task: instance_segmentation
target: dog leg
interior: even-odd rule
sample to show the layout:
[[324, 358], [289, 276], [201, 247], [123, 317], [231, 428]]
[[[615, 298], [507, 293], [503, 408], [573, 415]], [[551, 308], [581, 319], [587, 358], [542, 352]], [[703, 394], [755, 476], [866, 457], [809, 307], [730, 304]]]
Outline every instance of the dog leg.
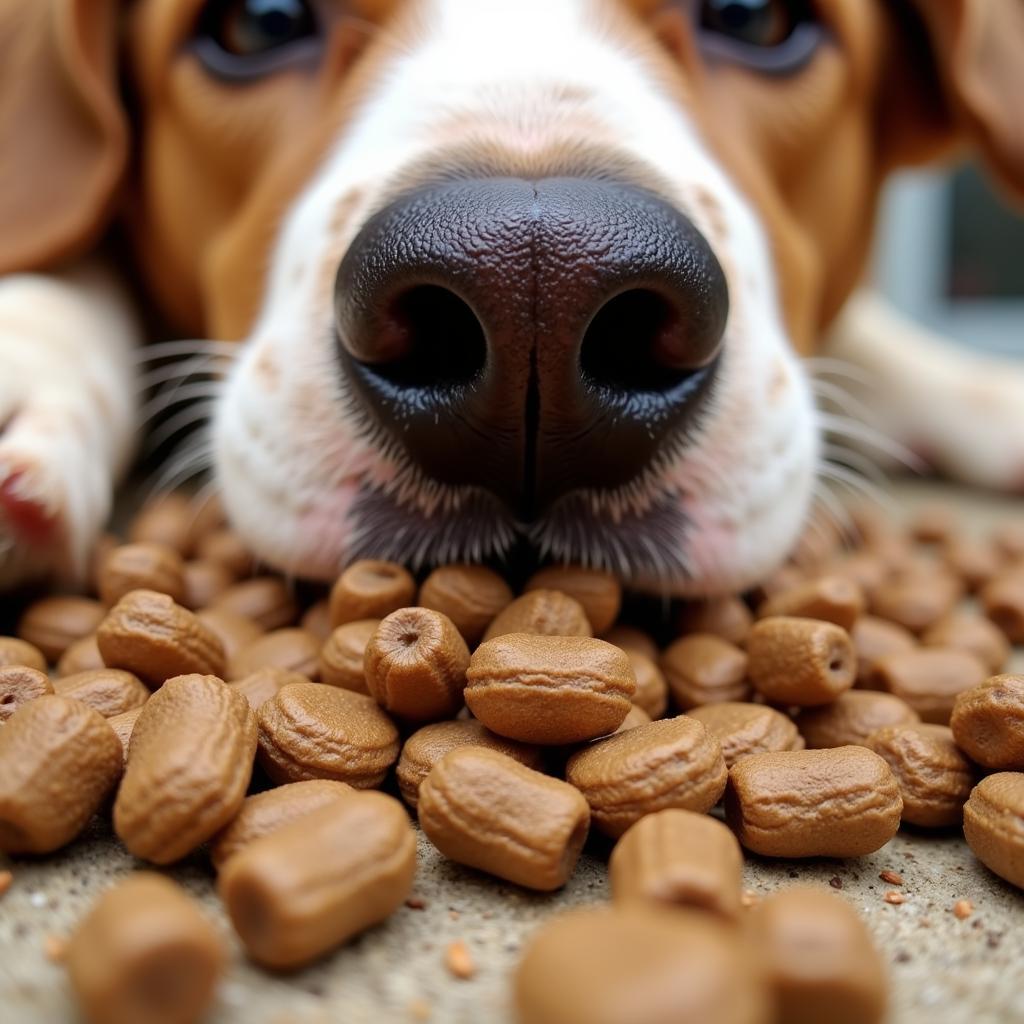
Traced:
[[853, 296], [831, 331], [823, 354], [851, 365], [864, 375], [863, 381], [844, 383], [869, 410], [874, 422], [869, 424], [905, 446], [935, 471], [965, 483], [1008, 491], [1024, 491], [1024, 362], [969, 350], [916, 324], [896, 311], [876, 293], [865, 291]]
[[83, 265], [61, 275], [15, 275], [0, 279], [0, 589], [29, 578], [51, 576], [66, 580], [81, 579], [95, 541], [111, 510], [113, 485], [131, 454], [137, 400], [133, 352], [140, 338], [129, 301], [110, 274], [96, 264]]

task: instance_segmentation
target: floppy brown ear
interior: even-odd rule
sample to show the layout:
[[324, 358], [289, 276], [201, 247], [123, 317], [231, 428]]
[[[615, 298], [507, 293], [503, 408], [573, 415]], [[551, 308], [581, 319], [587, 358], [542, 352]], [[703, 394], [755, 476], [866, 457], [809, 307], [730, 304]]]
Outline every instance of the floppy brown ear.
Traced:
[[1024, 0], [899, 0], [918, 19], [915, 26], [905, 22], [907, 50], [893, 56], [904, 64], [893, 72], [899, 95], [890, 91], [882, 100], [894, 104], [890, 109], [903, 112], [901, 124], [888, 130], [904, 137], [892, 139], [896, 148], [913, 163], [944, 142], [964, 140], [973, 145], [1000, 179], [1019, 199], [1024, 197]]
[[106, 225], [128, 158], [128, 131], [117, 88], [117, 3], [113, 0], [0, 0], [0, 273], [44, 268], [79, 254], [93, 243]]

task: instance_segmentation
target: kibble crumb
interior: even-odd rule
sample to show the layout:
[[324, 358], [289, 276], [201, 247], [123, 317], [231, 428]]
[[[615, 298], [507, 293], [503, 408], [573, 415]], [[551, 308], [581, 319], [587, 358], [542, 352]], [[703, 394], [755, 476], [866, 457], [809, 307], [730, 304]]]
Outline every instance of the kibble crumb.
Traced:
[[970, 900], [962, 899], [955, 902], [951, 911], [957, 919], [964, 920], [971, 916], [974, 910], [973, 904]]
[[476, 968], [468, 948], [465, 943], [460, 940], [449, 944], [445, 952], [445, 964], [450, 973], [457, 978], [465, 980], [473, 977], [476, 972]]
[[0, 896], [3, 896], [10, 888], [13, 882], [13, 873], [9, 870], [0, 871]]
[[843, 890], [843, 883], [842, 879], [837, 876], [833, 876], [829, 881], [829, 885], [833, 888], [839, 890]]
[[411, 1001], [408, 1007], [410, 1017], [416, 1021], [425, 1021], [429, 1020], [432, 1014], [432, 1009], [429, 1003], [422, 999], [418, 998]]
[[881, 880], [891, 885], [904, 885], [904, 880], [902, 876], [896, 872], [887, 869], [880, 872], [879, 877]]
[[415, 910], [423, 910], [426, 908], [427, 904], [426, 900], [421, 897], [413, 896], [405, 900], [405, 906], [410, 909]]
[[894, 905], [901, 905], [906, 901], [906, 897], [902, 894], [898, 892], [890, 890], [884, 894], [883, 898], [885, 902]]
[[46, 936], [44, 943], [44, 953], [47, 959], [52, 963], [62, 963], [66, 956], [68, 945], [67, 940], [60, 936], [51, 934]]
[[760, 904], [762, 897], [753, 890], [747, 889], [741, 894], [741, 905], [745, 908], [752, 908]]

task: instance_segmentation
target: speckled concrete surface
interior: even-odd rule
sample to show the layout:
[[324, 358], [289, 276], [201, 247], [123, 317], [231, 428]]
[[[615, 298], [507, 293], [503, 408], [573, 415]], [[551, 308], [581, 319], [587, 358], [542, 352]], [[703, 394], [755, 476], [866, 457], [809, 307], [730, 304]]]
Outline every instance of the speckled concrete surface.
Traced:
[[[422, 840], [416, 894], [426, 904], [420, 909], [404, 907], [385, 924], [311, 968], [291, 976], [275, 976], [249, 966], [234, 941], [212, 891], [212, 873], [199, 855], [169, 872], [198, 896], [233, 945], [231, 966], [208, 1024], [383, 1024], [424, 1021], [508, 1024], [508, 976], [529, 933], [558, 909], [607, 897], [602, 848], [589, 849], [569, 886], [552, 896], [533, 895], [445, 862]], [[1011, 1024], [1024, 1021], [1024, 896], [979, 866], [959, 836], [905, 830], [873, 856], [847, 861], [781, 862], [748, 859], [745, 884], [756, 892], [767, 892], [800, 881], [830, 884], [862, 912], [892, 968], [892, 1024]], [[64, 937], [97, 894], [139, 864], [126, 854], [98, 821], [92, 830], [60, 855], [39, 861], [23, 859], [0, 865], [14, 870], [14, 885], [0, 901], [0, 1024], [54, 1024], [77, 1020], [61, 967], [47, 960], [44, 950], [49, 936]], [[980, 529], [1021, 506], [976, 496], [957, 496], [969, 526]], [[446, 944], [458, 939], [466, 942], [478, 970], [470, 981], [455, 980], [443, 967]], [[936, 492], [921, 486], [901, 489], [901, 499], [911, 506]], [[952, 906], [959, 899], [971, 899], [975, 912], [964, 921], [953, 915]], [[896, 887], [878, 879], [883, 869], [900, 873], [905, 884]], [[885, 903], [883, 893], [897, 887], [907, 899], [899, 906]], [[1024, 656], [1018, 650], [1014, 666], [1024, 671]]]

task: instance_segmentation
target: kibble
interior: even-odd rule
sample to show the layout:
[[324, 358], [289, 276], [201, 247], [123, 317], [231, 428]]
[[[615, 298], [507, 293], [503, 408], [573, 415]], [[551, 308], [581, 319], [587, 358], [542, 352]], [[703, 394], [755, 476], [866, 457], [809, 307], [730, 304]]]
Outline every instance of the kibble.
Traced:
[[547, 636], [592, 637], [593, 631], [582, 605], [571, 596], [552, 590], [534, 590], [514, 600], [494, 618], [484, 633], [483, 641], [514, 633], [522, 633]]
[[849, 632], [858, 618], [864, 611], [866, 602], [863, 592], [858, 584], [842, 576], [824, 576], [813, 579], [769, 597], [758, 609], [759, 618], [778, 616], [815, 619], [831, 622]]
[[380, 619], [364, 619], [347, 623], [331, 631], [319, 654], [319, 676], [323, 683], [366, 694], [369, 694], [364, 667], [364, 660], [366, 648], [380, 623]]
[[31, 668], [45, 673], [47, 669], [47, 661], [43, 654], [38, 648], [22, 639], [14, 637], [0, 636], [0, 667], [15, 666], [22, 666]]
[[78, 700], [93, 708], [106, 718], [111, 718], [140, 707], [149, 699], [150, 692], [136, 676], [124, 670], [101, 668], [59, 678], [54, 684], [54, 691], [63, 696]]
[[997, 673], [1003, 670], [1011, 654], [1011, 648], [1002, 631], [988, 619], [974, 612], [954, 611], [939, 621], [922, 635], [921, 641], [924, 646], [963, 650], [976, 656], [986, 667], [989, 672]]
[[748, 658], [743, 650], [714, 634], [693, 634], [678, 639], [665, 650], [661, 658], [660, 665], [675, 704], [683, 710], [714, 703], [744, 701], [752, 692], [747, 676]]
[[659, 647], [651, 635], [636, 627], [620, 623], [601, 635], [601, 639], [623, 649], [628, 653], [635, 653], [643, 655], [656, 663], [659, 657]]
[[526, 593], [536, 590], [556, 591], [565, 594], [579, 602], [594, 633], [600, 634], [611, 628], [618, 616], [621, 605], [622, 593], [621, 585], [615, 577], [607, 571], [576, 566], [552, 566], [541, 569], [528, 580], [524, 588]]
[[1005, 674], [991, 677], [982, 684], [959, 694], [956, 699], [950, 721], [953, 736], [957, 745], [973, 760], [983, 767], [993, 771], [1024, 771], [1024, 675]]
[[196, 556], [201, 560], [215, 563], [223, 567], [236, 581], [251, 575], [254, 569], [254, 556], [237, 534], [232, 529], [222, 528], [211, 532], [201, 539], [195, 551]]
[[100, 654], [95, 634], [90, 635], [75, 641], [67, 648], [57, 663], [55, 675], [60, 677], [105, 667], [103, 660]]
[[863, 615], [856, 621], [850, 633], [857, 661], [857, 673], [856, 686], [869, 689], [872, 685], [871, 675], [877, 662], [888, 655], [915, 650], [918, 641], [910, 631], [895, 623], [869, 615]]
[[776, 710], [760, 704], [740, 702], [724, 702], [693, 709], [687, 715], [702, 723], [721, 746], [726, 766], [730, 768], [742, 758], [755, 753], [775, 752], [804, 749], [805, 743], [792, 719]]
[[5, 722], [21, 707], [27, 703], [45, 695], [54, 693], [54, 688], [48, 676], [38, 669], [21, 665], [0, 665], [0, 723]]
[[668, 686], [663, 674], [654, 660], [637, 650], [625, 650], [632, 667], [636, 683], [636, 690], [632, 699], [634, 705], [640, 708], [652, 719], [663, 717], [668, 705]]
[[157, 543], [145, 542], [117, 546], [107, 554], [99, 571], [97, 587], [100, 598], [107, 606], [112, 606], [133, 590], [151, 590], [166, 594], [179, 604], [185, 600], [184, 563], [179, 553], [171, 547]]
[[997, 625], [1011, 643], [1024, 645], [1024, 567], [1019, 567], [1012, 571], [996, 577], [982, 588], [979, 598], [986, 615]]
[[415, 580], [403, 567], [391, 562], [365, 560], [355, 562], [341, 574], [331, 591], [329, 599], [329, 614], [331, 626], [335, 628], [349, 622], [373, 618], [381, 619], [400, 608], [412, 605], [416, 592]]
[[975, 856], [990, 870], [1019, 888], [1024, 888], [1024, 772], [1000, 772], [986, 777], [974, 788], [964, 808], [963, 822], [965, 838]]
[[194, 526], [196, 519], [195, 512], [188, 497], [175, 491], [148, 502], [133, 518], [129, 531], [129, 540], [134, 543], [156, 543], [172, 548], [184, 557], [190, 554], [195, 542]]
[[197, 610], [211, 605], [225, 593], [235, 581], [235, 577], [226, 566], [212, 560], [196, 559], [184, 563], [182, 571], [183, 589], [180, 603], [192, 610]]
[[913, 568], [899, 572], [876, 588], [872, 595], [870, 609], [874, 615], [897, 623], [915, 634], [923, 633], [950, 612], [962, 596], [964, 588], [959, 578], [950, 572], [936, 567], [928, 569]]
[[18, 625], [18, 636], [39, 650], [48, 662], [56, 663], [71, 644], [78, 640], [95, 633], [106, 612], [104, 605], [98, 601], [83, 597], [67, 595], [40, 598], [23, 613]]
[[734, 596], [724, 596], [686, 605], [678, 618], [677, 626], [679, 634], [711, 634], [719, 637], [736, 646], [743, 646], [753, 622], [753, 615], [742, 599]]
[[957, 695], [982, 683], [987, 675], [984, 664], [974, 655], [958, 649], [931, 647], [886, 656], [877, 662], [872, 673], [872, 684], [874, 688], [888, 691], [901, 699], [918, 713], [922, 721], [937, 724], [948, 724]]
[[285, 686], [312, 682], [307, 676], [285, 669], [273, 667], [266, 667], [255, 671], [239, 679], [231, 681], [228, 685], [245, 696], [254, 712], [258, 712], [265, 702], [275, 697]]
[[797, 717], [796, 724], [808, 748], [827, 748], [851, 745], [864, 745], [872, 733], [887, 726], [913, 724], [920, 721], [919, 715], [901, 699], [890, 694], [863, 690], [852, 690], [842, 694], [832, 703], [822, 707], [805, 709]]
[[277, 668], [301, 674], [312, 680], [317, 677], [321, 644], [313, 634], [301, 628], [289, 627], [268, 632], [238, 652], [228, 662], [228, 676], [232, 679], [240, 679], [264, 668]]
[[233, 612], [255, 622], [263, 631], [277, 630], [292, 625], [298, 616], [298, 608], [294, 598], [285, 582], [281, 578], [270, 576], [258, 576], [236, 583], [222, 593], [210, 609]]
[[456, 564], [436, 568], [424, 581], [420, 589], [418, 602], [421, 606], [445, 614], [454, 624], [468, 645], [476, 645], [492, 621], [513, 599], [513, 593], [504, 579], [492, 570], [482, 566]]
[[196, 618], [213, 634], [220, 640], [224, 650], [225, 657], [228, 662], [244, 649], [257, 641], [266, 631], [251, 619], [227, 609], [213, 607], [204, 609], [196, 613]]

